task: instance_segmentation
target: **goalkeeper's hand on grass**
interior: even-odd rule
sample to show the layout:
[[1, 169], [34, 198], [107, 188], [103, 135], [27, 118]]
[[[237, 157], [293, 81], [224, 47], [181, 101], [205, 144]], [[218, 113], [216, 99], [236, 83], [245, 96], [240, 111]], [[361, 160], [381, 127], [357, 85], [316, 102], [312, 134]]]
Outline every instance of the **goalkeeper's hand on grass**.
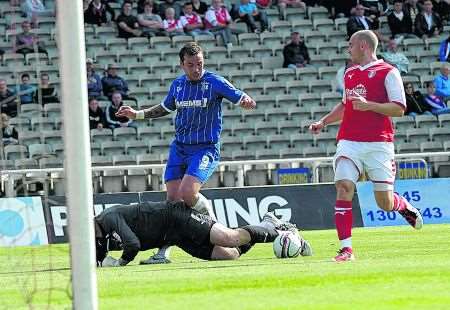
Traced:
[[128, 263], [120, 258], [116, 259], [110, 256], [107, 256], [103, 261], [101, 265], [101, 267], [117, 267], [124, 266]]

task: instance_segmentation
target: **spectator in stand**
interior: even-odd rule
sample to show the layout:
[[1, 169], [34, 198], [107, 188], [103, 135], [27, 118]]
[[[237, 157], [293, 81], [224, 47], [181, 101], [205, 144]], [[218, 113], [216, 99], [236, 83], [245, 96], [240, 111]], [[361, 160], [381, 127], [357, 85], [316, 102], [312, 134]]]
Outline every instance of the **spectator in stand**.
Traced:
[[416, 16], [419, 15], [422, 10], [422, 4], [420, 4], [419, 5], [418, 0], [406, 0], [404, 3], [404, 10], [410, 15], [413, 25], [415, 22]]
[[103, 90], [104, 95], [111, 99], [112, 94], [115, 92], [119, 92], [121, 95], [121, 99], [132, 100], [137, 102], [136, 98], [128, 96], [128, 92], [129, 90], [127, 81], [121, 77], [117, 75], [117, 66], [113, 64], [108, 64], [107, 75], [102, 78], [102, 82]]
[[193, 36], [202, 35], [212, 35], [212, 33], [207, 30], [204, 30], [204, 25], [201, 18], [198, 14], [193, 11], [193, 6], [191, 2], [186, 2], [183, 7], [183, 9], [184, 15], [180, 17], [180, 21], [182, 26], [183, 26], [186, 33]]
[[183, 27], [181, 24], [180, 20], [175, 18], [175, 12], [174, 8], [170, 7], [169, 6], [166, 10], [165, 15], [166, 19], [163, 20], [163, 25], [164, 29], [169, 36], [184, 35], [185, 35]]
[[144, 5], [144, 12], [138, 15], [138, 21], [140, 25], [144, 35], [149, 37], [156, 36], [164, 36], [165, 34], [163, 25], [161, 17], [157, 14], [153, 14], [153, 6], [154, 6], [152, 1], [147, 1]]
[[378, 38], [382, 37], [377, 30], [379, 27], [379, 21], [375, 15], [365, 16], [365, 7], [361, 4], [357, 4], [354, 9], [355, 14], [348, 19], [347, 24], [347, 34], [349, 38], [356, 32], [360, 30], [372, 30], [376, 34]]
[[450, 0], [433, 0], [433, 5], [435, 12], [438, 12], [442, 22], [444, 25], [448, 23], [450, 20]]
[[10, 1], [10, 6], [13, 7], [18, 7], [20, 6], [20, 2], [22, 1], [18, 0], [10, 0], [9, 3]]
[[23, 13], [27, 18], [31, 20], [36, 27], [39, 25], [37, 24], [39, 16], [53, 16], [55, 15], [53, 10], [47, 9], [44, 5], [41, 0], [24, 0], [21, 6], [21, 9]]
[[421, 38], [425, 40], [426, 38], [438, 36], [443, 30], [443, 26], [440, 18], [438, 14], [433, 11], [433, 5], [431, 0], [425, 0], [423, 6], [423, 11], [416, 16], [415, 23], [415, 34]]
[[59, 102], [58, 94], [57, 93], [56, 89], [52, 86], [50, 85], [49, 80], [49, 75], [45, 73], [44, 72], [41, 76], [40, 80], [40, 84], [36, 92], [35, 93], [34, 102], [40, 103], [44, 105], [48, 103], [55, 103]]
[[102, 81], [100, 75], [95, 72], [94, 67], [93, 61], [91, 58], [87, 58], [86, 61], [87, 82], [88, 92], [88, 97], [93, 97], [99, 99], [107, 99], [102, 96], [103, 90]]
[[142, 35], [142, 31], [139, 29], [139, 25], [137, 17], [131, 14], [132, 12], [132, 2], [124, 2], [122, 5], [122, 9], [121, 14], [117, 17], [116, 21], [118, 28], [118, 37], [127, 39], [133, 37], [139, 37]]
[[137, 128], [136, 124], [132, 120], [127, 117], [121, 116], [122, 117], [115, 116], [121, 106], [123, 106], [122, 96], [120, 92], [117, 91], [112, 94], [111, 103], [107, 107], [105, 112], [106, 116], [106, 122], [108, 127], [112, 129], [120, 127], [132, 127]]
[[405, 54], [399, 51], [398, 50], [398, 46], [396, 40], [392, 39], [391, 39], [388, 44], [386, 52], [381, 53], [382, 58], [387, 62], [394, 66], [400, 71], [401, 75], [405, 75], [409, 73], [408, 72], [409, 61]]
[[115, 13], [114, 9], [112, 9], [108, 3], [101, 0], [93, 0], [89, 4], [87, 8], [84, 12], [84, 23], [100, 26], [104, 24], [108, 23], [108, 19], [107, 14], [110, 14], [110, 21], [115, 21]]
[[278, 5], [280, 12], [281, 15], [284, 16], [284, 12], [287, 7], [291, 7], [296, 8], [306, 9], [306, 5], [304, 1], [298, 0], [278, 0]]
[[16, 37], [14, 51], [17, 53], [23, 54], [24, 56], [29, 53], [33, 53], [36, 51], [42, 53], [48, 54], [44, 46], [43, 42], [40, 42], [38, 36], [35, 34], [31, 33], [31, 25], [29, 21], [23, 21], [21, 27], [23, 32], [17, 35]]
[[6, 80], [2, 79], [0, 79], [0, 105], [1, 113], [5, 113], [6, 114], [10, 117], [15, 117], [17, 114], [17, 101], [16, 99], [17, 97], [14, 91], [8, 89], [7, 85]]
[[90, 129], [101, 129], [105, 127], [106, 121], [105, 113], [101, 107], [100, 108], [96, 98], [90, 98], [89, 101], [89, 115]]
[[[150, 0], [138, 0], [137, 5], [137, 13], [140, 14], [144, 13], [144, 9], [145, 3], [149, 1]], [[158, 3], [153, 2], [153, 8], [152, 13], [157, 14], [158, 14], [159, 10], [158, 5]]]
[[431, 109], [425, 101], [424, 97], [420, 91], [415, 91], [414, 87], [412, 83], [409, 82], [404, 85], [405, 90], [406, 106], [405, 115], [409, 115], [414, 117], [421, 114], [431, 114]]
[[450, 65], [447, 63], [443, 63], [441, 67], [441, 74], [435, 77], [434, 81], [434, 85], [436, 88], [436, 95], [444, 99], [445, 100], [450, 97], [450, 79], [449, 81]]
[[440, 46], [439, 55], [439, 60], [442, 62], [450, 62], [450, 36], [449, 36], [441, 42]]
[[20, 97], [19, 96], [20, 102], [20, 104], [29, 104], [34, 102], [34, 95], [36, 91], [36, 86], [30, 84], [30, 76], [28, 73], [24, 73], [21, 77], [21, 81], [22, 83], [16, 87], [16, 92]]
[[204, 18], [208, 10], [209, 9], [207, 4], [205, 2], [198, 0], [192, 0], [191, 2], [193, 6], [193, 11], [199, 15], [200, 17]]
[[210, 31], [215, 35], [219, 34], [222, 38], [224, 45], [228, 47], [232, 46], [231, 38], [232, 34], [230, 27], [230, 23], [232, 22], [231, 17], [226, 7], [223, 5], [222, 0], [212, 0], [212, 5], [206, 13], [205, 18], [205, 22], [206, 28]]
[[431, 109], [431, 113], [435, 115], [446, 114], [450, 113], [450, 109], [442, 99], [437, 94], [437, 92], [435, 92], [436, 88], [434, 84], [434, 82], [427, 82], [427, 94], [425, 98], [425, 101]]
[[164, 19], [166, 19], [166, 15], [165, 15], [167, 7], [168, 8], [173, 8], [175, 13], [175, 19], [179, 19], [181, 14], [181, 7], [179, 3], [175, 2], [175, 0], [162, 0], [164, 1], [160, 2], [159, 9], [159, 15]]
[[284, 59], [283, 66], [285, 68], [299, 68], [304, 67], [309, 64], [310, 58], [308, 50], [302, 38], [298, 32], [291, 32], [291, 39], [290, 43], [284, 46], [283, 51], [283, 55]]
[[[266, 12], [263, 10], [258, 10], [256, 4], [248, 1], [250, 0], [240, 0], [239, 11], [239, 15], [242, 20], [246, 23], [248, 28], [253, 32], [257, 33], [266, 31], [268, 27], [268, 21]], [[255, 22], [255, 21], [259, 21], [260, 23], [261, 30], [259, 30]]]
[[18, 144], [18, 133], [16, 129], [12, 126], [9, 123], [9, 118], [7, 114], [3, 113], [0, 116], [1, 125], [2, 129], [2, 142], [3, 146], [9, 145], [12, 144]]
[[411, 38], [416, 37], [413, 33], [413, 30], [411, 17], [408, 12], [404, 10], [403, 5], [403, 0], [394, 0], [394, 10], [387, 16], [388, 24], [392, 34], [391, 38], [398, 39], [398, 43], [401, 39], [411, 37]]

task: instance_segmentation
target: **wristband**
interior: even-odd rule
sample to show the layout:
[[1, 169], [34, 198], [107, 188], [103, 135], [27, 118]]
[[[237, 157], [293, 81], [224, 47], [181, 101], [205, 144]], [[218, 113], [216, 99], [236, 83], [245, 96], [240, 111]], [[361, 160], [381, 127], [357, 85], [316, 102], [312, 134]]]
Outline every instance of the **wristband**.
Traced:
[[145, 114], [144, 111], [140, 110], [136, 112], [136, 115], [135, 119], [138, 120], [143, 120], [145, 118]]

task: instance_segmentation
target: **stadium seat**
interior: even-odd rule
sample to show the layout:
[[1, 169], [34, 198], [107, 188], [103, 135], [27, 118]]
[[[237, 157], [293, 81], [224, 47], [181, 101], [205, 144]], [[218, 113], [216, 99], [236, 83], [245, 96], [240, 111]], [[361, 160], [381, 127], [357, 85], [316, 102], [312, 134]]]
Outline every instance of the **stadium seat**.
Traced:
[[121, 192], [123, 191], [124, 183], [124, 173], [123, 171], [111, 170], [105, 170], [107, 171], [103, 171], [101, 178], [103, 192], [108, 193], [114, 193]]
[[326, 41], [326, 33], [325, 33], [321, 31], [316, 31], [312, 30], [314, 31], [306, 31], [303, 33], [304, 39], [305, 37], [305, 42], [307, 46], [315, 46], [315, 45], [323, 42]]
[[289, 120], [283, 121], [278, 123], [278, 134], [282, 134], [281, 135], [294, 133], [301, 132], [300, 123], [299, 125], [298, 119], [293, 119], [295, 120]]
[[19, 134], [19, 143], [23, 145], [25, 145], [36, 144], [41, 143], [41, 132], [35, 131], [21, 131]]
[[127, 170], [126, 179], [126, 183], [128, 191], [133, 192], [142, 192], [147, 190], [148, 186], [148, 174], [147, 170], [141, 169], [129, 169]]
[[138, 83], [139, 87], [145, 88], [160, 87], [161, 85], [161, 76], [156, 74], [151, 74], [145, 73], [143, 74], [139, 74], [139, 81]]
[[450, 126], [450, 114], [442, 114], [438, 116], [438, 120], [440, 125], [440, 127], [446, 127]]
[[317, 55], [311, 54], [310, 57], [310, 61], [311, 65], [312, 65], [318, 69], [318, 68], [329, 65], [329, 55], [321, 54], [322, 55]]
[[160, 164], [162, 163], [160, 154], [138, 154], [136, 157], [136, 158], [138, 165], [155, 164]]
[[413, 153], [420, 152], [420, 147], [419, 143], [415, 142], [398, 142], [394, 145], [396, 145], [396, 152], [399, 153]]
[[212, 47], [208, 48], [205, 52], [206, 52], [205, 58], [210, 59], [216, 59], [214, 60], [222, 59], [226, 59], [228, 55], [228, 52], [226, 48], [222, 46], [214, 46], [216, 47]]
[[277, 95], [275, 99], [276, 101], [276, 106], [293, 107], [299, 105], [299, 96], [295, 94], [280, 94], [282, 95]]
[[427, 128], [438, 127], [439, 125], [439, 123], [437, 117], [433, 115], [426, 115], [422, 114], [424, 115], [419, 115], [415, 116], [416, 127], [419, 128], [423, 128], [421, 127]]
[[430, 132], [429, 130], [430, 135], [430, 139], [431, 141], [435, 141], [443, 143], [445, 141], [446, 141], [450, 140], [450, 128], [446, 127], [442, 127], [444, 128], [430, 128]]
[[309, 67], [297, 68], [296, 67], [296, 72], [297, 80], [301, 80], [306, 81], [313, 79], [318, 79], [318, 68], [311, 66], [307, 66]]
[[279, 154], [280, 154], [280, 158], [284, 159], [285, 158], [301, 158], [303, 155], [301, 149], [296, 147], [297, 148], [294, 148], [280, 149]]
[[313, 19], [313, 29], [319, 31], [324, 32], [331, 31], [335, 30], [335, 26], [333, 20], [327, 17], [325, 18], [317, 18]]
[[50, 168], [62, 168], [64, 163], [63, 159], [59, 158], [51, 157], [44, 157], [39, 159], [39, 166], [41, 169]]
[[450, 176], [450, 164], [440, 164], [437, 169], [438, 177], [443, 178], [449, 178]]
[[402, 45], [404, 46], [404, 50], [407, 51], [413, 51], [417, 52], [418, 51], [422, 51], [426, 49], [426, 46], [421, 38], [407, 38], [402, 41]]
[[267, 148], [266, 142], [266, 138], [265, 136], [245, 135], [247, 136], [243, 136], [243, 149], [246, 150], [255, 152], [255, 151], [259, 149], [263, 149]]
[[420, 143], [423, 142], [427, 142], [429, 139], [429, 129], [427, 128], [411, 128], [406, 130], [407, 141], [410, 142], [416, 142]]
[[252, 80], [252, 74], [250, 71], [234, 70], [233, 70], [228, 72], [228, 78], [232, 83], [236, 85], [240, 85], [242, 83], [250, 83]]
[[264, 88], [263, 83], [259, 82], [254, 82], [256, 83], [242, 83], [240, 86], [241, 89], [249, 95], [253, 97], [253, 96], [263, 94]]
[[245, 183], [243, 183], [247, 186], [261, 186], [269, 184], [268, 180], [267, 169], [252, 169], [245, 172]]
[[209, 178], [206, 183], [201, 187], [204, 188], [216, 188], [220, 187], [221, 184], [220, 179], [220, 173], [219, 171], [215, 171]]
[[179, 49], [175, 48], [168, 48], [160, 51], [161, 56], [161, 60], [163, 60], [169, 64], [172, 64], [176, 66], [178, 63], [179, 65]]
[[335, 24], [335, 29], [338, 30], [342, 31], [346, 31], [346, 30], [348, 19], [347, 17], [339, 17], [341, 18], [337, 18], [334, 20]]
[[111, 129], [107, 128], [102, 128], [104, 129], [91, 129], [90, 131], [91, 141], [94, 142], [99, 142], [99, 143], [107, 141], [112, 141], [113, 139], [113, 134]]
[[39, 167], [37, 160], [29, 158], [24, 158], [20, 159], [17, 159], [14, 161], [16, 170], [17, 169], [38, 169]]
[[294, 69], [290, 68], [277, 68], [273, 70], [274, 79], [275, 81], [284, 82], [285, 82], [297, 79], [296, 78], [296, 73]]
[[62, 108], [60, 103], [46, 103], [43, 108], [43, 115], [49, 118], [57, 117], [61, 117], [61, 108]]
[[136, 50], [118, 50], [117, 53], [117, 59], [120, 65], [127, 65], [131, 63], [135, 63], [140, 60], [141, 55], [140, 51]]
[[316, 106], [320, 106], [321, 104], [321, 97], [322, 91], [321, 93], [317, 92], [313, 92], [315, 93], [302, 93], [298, 95], [298, 98], [300, 106], [309, 107]]
[[101, 143], [101, 151], [102, 155], [107, 156], [117, 155], [126, 153], [125, 152], [125, 141], [106, 141]]
[[250, 73], [252, 73], [252, 79], [254, 82], [258, 82], [262, 83], [266, 82], [273, 81], [273, 71], [270, 69], [257, 69], [259, 70], [254, 70]]
[[196, 35], [195, 37], [194, 35], [194, 40], [200, 44], [204, 49], [207, 49], [211, 47], [215, 47], [216, 45], [216, 40], [214, 36], [212, 35]]
[[112, 156], [113, 165], [115, 166], [126, 165], [135, 165], [137, 164], [135, 155], [127, 155], [121, 154], [117, 154]]
[[317, 146], [321, 147], [325, 147], [325, 148], [331, 144], [336, 144], [336, 136], [334, 133], [330, 132], [322, 132], [314, 136], [314, 144]]
[[270, 81], [268, 82], [264, 82], [264, 88], [263, 93], [267, 95], [272, 95], [274, 96], [284, 94], [286, 93], [286, 89], [285, 88], [286, 82], [284, 81]]
[[158, 62], [161, 61], [161, 52], [160, 50], [148, 49], [150, 50], [145, 50], [140, 52], [140, 58], [141, 66], [145, 66], [146, 67], [154, 62]]
[[262, 58], [262, 68], [265, 69], [272, 69], [281, 68], [283, 63], [283, 60], [281, 56], [276, 56], [272, 57], [266, 57]]
[[15, 117], [9, 119], [9, 124], [13, 126], [20, 132], [24, 130], [29, 130], [30, 128], [30, 119], [25, 117]]
[[159, 51], [171, 48], [172, 44], [171, 38], [167, 37], [156, 36], [150, 38], [150, 44], [151, 48]]
[[264, 159], [275, 159], [279, 158], [279, 149], [275, 149], [271, 148], [270, 149], [266, 149], [256, 150], [255, 155], [255, 159], [259, 160]]
[[284, 33], [290, 33], [292, 29], [292, 25], [290, 21], [284, 20], [273, 20], [270, 22], [270, 26], [271, 32], [274, 32], [282, 35], [282, 37]]
[[240, 68], [241, 70], [245, 70], [250, 71], [261, 69], [261, 60], [257, 58], [251, 57], [241, 57], [240, 59], [239, 57]]
[[408, 69], [410, 73], [420, 75], [418, 76], [425, 75], [429, 75], [431, 74], [430, 70], [430, 66], [428, 63], [424, 63], [420, 62], [420, 63], [411, 62], [408, 66]]
[[[104, 65], [113, 64], [117, 62], [117, 51], [115, 50], [96, 50], [95, 53], [95, 63], [99, 65]], [[121, 75], [124, 72], [120, 72]]]
[[42, 105], [38, 104], [36, 104], [30, 103], [32, 104], [28, 104], [20, 105], [20, 109], [19, 116], [28, 118], [40, 116], [42, 113]]
[[328, 18], [328, 11], [325, 7], [321, 6], [308, 6], [307, 9], [307, 15], [311, 20]]
[[239, 59], [219, 59], [218, 62], [218, 70], [224, 72], [228, 72], [234, 70], [239, 70], [240, 68], [240, 63]]
[[339, 52], [338, 46], [333, 42], [320, 42], [315, 45], [316, 46], [311, 46], [311, 48], [315, 47], [315, 54], [327, 55], [328, 54], [338, 54]]
[[251, 57], [261, 59], [265, 57], [270, 57], [274, 56], [272, 48], [269, 46], [254, 46], [252, 47], [251, 48], [251, 53], [250, 51]]
[[[144, 154], [149, 153], [150, 151], [148, 144], [150, 140], [144, 139], [141, 141], [134, 141], [136, 140], [125, 141], [125, 154], [131, 155]], [[159, 138], [157, 135], [155, 138]]]
[[251, 49], [244, 46], [233, 46], [227, 50], [229, 59], [230, 58], [235, 58], [239, 59], [252, 56], [251, 55]]
[[296, 133], [294, 134], [290, 134], [289, 139], [290, 137], [290, 147], [293, 148], [302, 149], [306, 147], [310, 147], [314, 145], [314, 138], [312, 134], [310, 133]]
[[255, 159], [255, 152], [252, 150], [234, 150], [236, 151], [232, 151], [232, 160], [237, 160], [235, 161], [242, 160], [251, 160]]
[[178, 35], [172, 37], [172, 47], [175, 48], [180, 49], [188, 42], [192, 42], [193, 40], [192, 36], [188, 35]]
[[308, 89], [310, 93], [316, 93], [321, 94], [319, 93], [329, 92], [333, 91], [334, 87], [333, 86], [333, 81], [327, 80], [311, 80], [308, 85]]
[[3, 147], [4, 158], [7, 160], [14, 160], [22, 158], [27, 158], [28, 156], [28, 150], [27, 146], [23, 145], [7, 145]]
[[150, 43], [148, 38], [144, 37], [132, 37], [127, 40], [127, 45], [129, 50], [138, 51], [144, 50], [149, 48], [150, 47]]
[[274, 150], [278, 150], [284, 148], [289, 148], [290, 146], [290, 139], [289, 135], [280, 133], [282, 134], [270, 135], [266, 136], [266, 142], [267, 148]]
[[265, 121], [268, 122], [272, 122], [276, 124], [276, 123], [281, 122], [287, 120], [289, 116], [288, 111], [289, 111], [289, 107], [288, 107], [280, 106], [282, 107], [268, 108], [264, 111], [265, 117]]
[[282, 12], [282, 16], [284, 20], [290, 21], [292, 22], [292, 26], [294, 30], [298, 30], [303, 31], [307, 29], [310, 29], [312, 25], [309, 25], [311, 24], [305, 22], [304, 24], [296, 23], [294, 24], [295, 21], [307, 21], [311, 22], [306, 18], [306, 10], [302, 8], [288, 7], [286, 7]]
[[293, 80], [295, 81], [290, 81], [286, 82], [286, 85], [287, 93], [291, 94], [295, 94], [304, 93], [308, 92], [309, 88], [309, 81], [307, 80]]
[[420, 151], [423, 152], [439, 152], [443, 151], [443, 146], [442, 142], [438, 141], [430, 141], [426, 142], [421, 142], [420, 145]]
[[417, 58], [417, 62], [422, 62], [429, 63], [434, 62], [438, 60], [438, 54], [436, 51], [422, 50], [417, 50], [415, 54]]
[[310, 109], [311, 115], [311, 119], [316, 120], [320, 119], [322, 117], [327, 114], [331, 111], [330, 107], [317, 105], [319, 106], [312, 106]]
[[251, 48], [258, 46], [259, 46], [260, 38], [258, 34], [254, 33], [240, 33], [242, 34], [238, 34], [238, 39], [239, 45], [252, 49]]
[[313, 146], [311, 147], [307, 147], [303, 148], [303, 156], [306, 157], [320, 157], [327, 156], [326, 148], [318, 146]]
[[115, 128], [113, 131], [113, 136], [114, 140], [119, 141], [125, 141], [136, 140], [137, 136], [136, 133], [136, 129], [132, 127], [118, 127], [120, 128]]
[[392, 118], [394, 124], [396, 129], [399, 131], [406, 131], [407, 129], [414, 128], [415, 124], [415, 119], [410, 116], [405, 116], [401, 117], [398, 117]]
[[29, 158], [40, 160], [38, 159], [45, 157], [50, 157], [54, 155], [52, 148], [49, 144], [30, 144], [28, 147], [29, 154]]

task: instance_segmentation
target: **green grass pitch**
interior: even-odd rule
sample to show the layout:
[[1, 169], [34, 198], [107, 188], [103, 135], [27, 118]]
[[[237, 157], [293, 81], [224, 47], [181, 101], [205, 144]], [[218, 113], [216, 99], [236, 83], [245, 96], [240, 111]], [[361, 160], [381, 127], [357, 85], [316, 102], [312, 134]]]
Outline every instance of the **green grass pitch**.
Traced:
[[[309, 258], [281, 259], [274, 258], [271, 244], [258, 245], [238, 261], [225, 261], [205, 262], [190, 257], [176, 248], [172, 254], [173, 263], [168, 265], [138, 266], [138, 261], [150, 255], [151, 251], [141, 253], [129, 267], [111, 269], [98, 269], [100, 309], [180, 309], [185, 310], [208, 309], [362, 309], [434, 309], [450, 309], [450, 225], [425, 225], [422, 231], [414, 231], [409, 226], [354, 229], [353, 240], [356, 258], [356, 262], [336, 264], [330, 261], [338, 247], [335, 230], [303, 232], [304, 236], [311, 241], [315, 254]], [[0, 309], [46, 309], [49, 303], [51, 309], [70, 309], [69, 261], [67, 245], [54, 245], [45, 247], [21, 248], [0, 248]], [[27, 303], [33, 304], [33, 308], [28, 307]], [[112, 254], [117, 257], [119, 252]]]

